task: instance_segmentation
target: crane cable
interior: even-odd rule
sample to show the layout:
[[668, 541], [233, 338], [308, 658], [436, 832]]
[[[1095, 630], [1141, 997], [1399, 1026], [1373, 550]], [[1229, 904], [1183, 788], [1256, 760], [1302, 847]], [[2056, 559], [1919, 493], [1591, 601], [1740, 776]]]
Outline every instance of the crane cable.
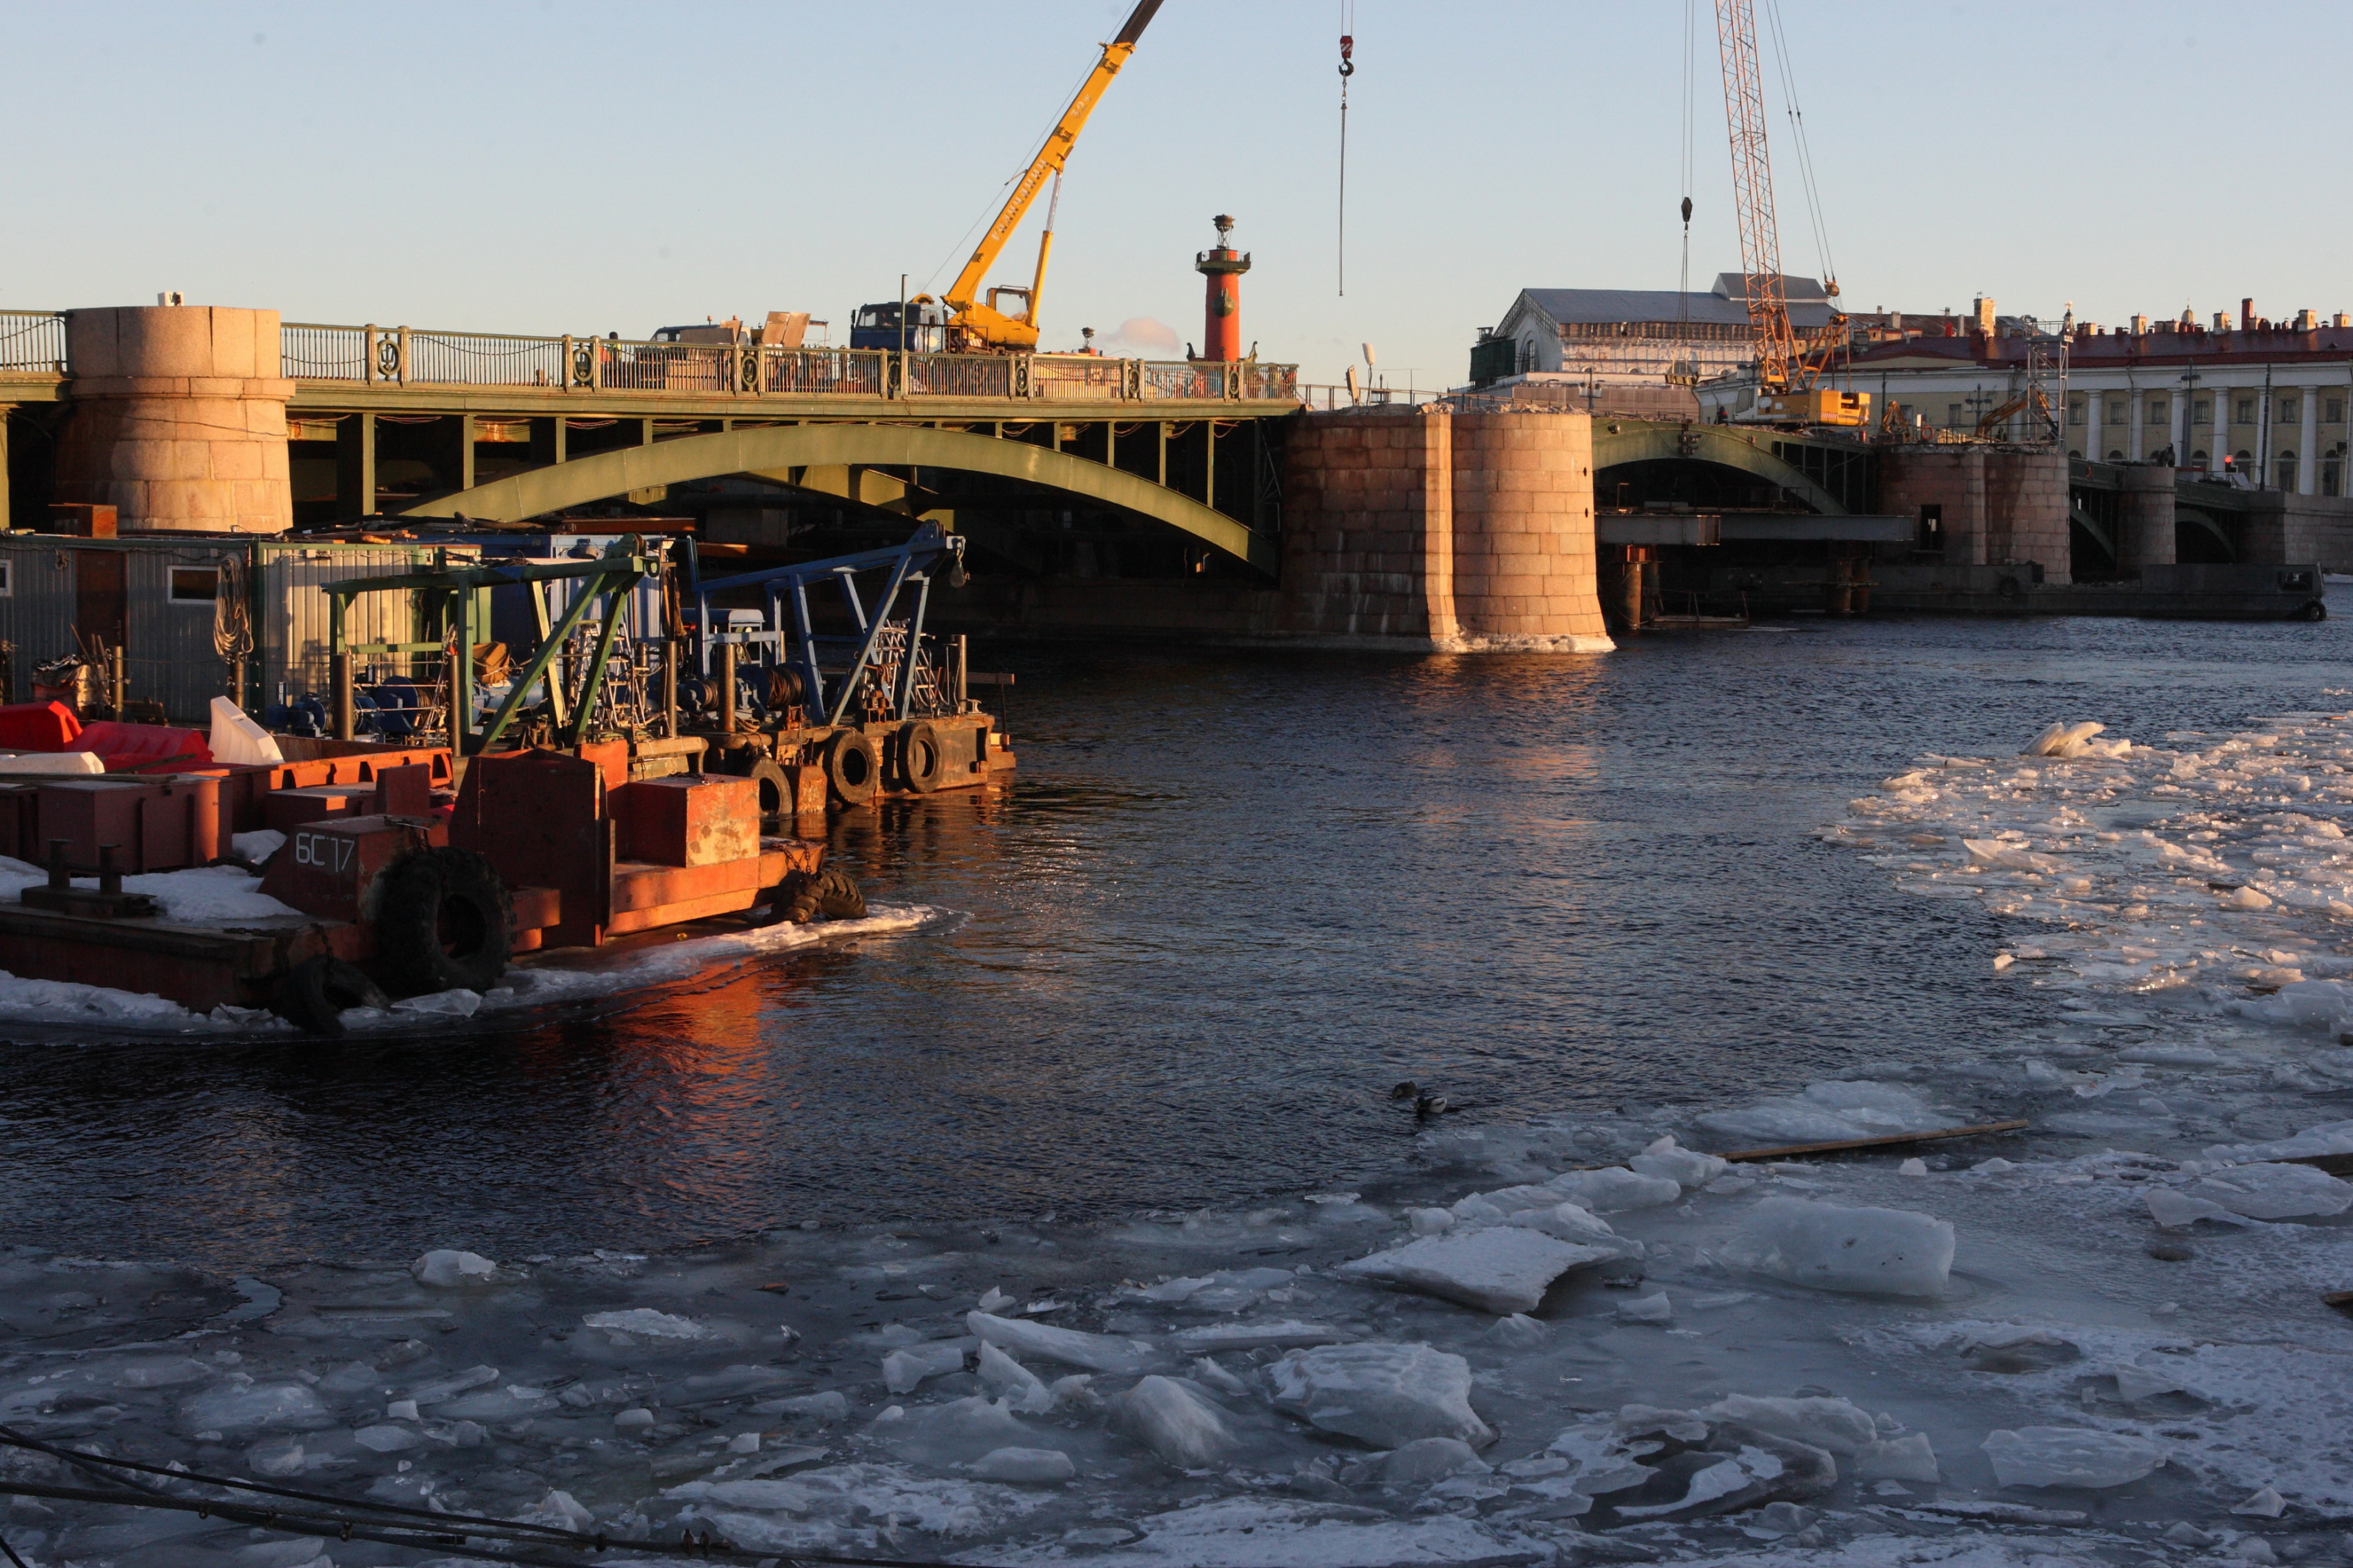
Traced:
[[1692, 348], [1689, 279], [1690, 223], [1693, 208], [1694, 124], [1694, 77], [1695, 0], [1685, 0], [1683, 77], [1682, 157], [1681, 162], [1683, 241], [1679, 289], [1679, 333], [1674, 374], [1683, 374], [1686, 358], [1696, 383], [1696, 356]]
[[1340, 78], [1338, 195], [1336, 244], [1338, 295], [1345, 298], [1345, 168], [1349, 79], [1355, 74], [1356, 68], [1353, 62], [1353, 33], [1354, 0], [1341, 0], [1340, 59], [1337, 71]]

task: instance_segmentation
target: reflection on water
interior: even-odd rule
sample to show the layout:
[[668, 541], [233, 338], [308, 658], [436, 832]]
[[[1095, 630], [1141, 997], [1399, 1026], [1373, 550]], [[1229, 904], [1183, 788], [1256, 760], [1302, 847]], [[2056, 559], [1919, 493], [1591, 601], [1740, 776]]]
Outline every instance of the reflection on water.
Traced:
[[2032, 994], [1991, 979], [2000, 927], [1973, 903], [1897, 895], [1879, 871], [1807, 836], [1918, 751], [2010, 751], [2052, 717], [2096, 717], [2142, 738], [2327, 701], [2353, 683], [2343, 627], [1914, 622], [1656, 642], [1609, 658], [1429, 658], [1084, 649], [992, 654], [1022, 672], [1011, 721], [1024, 770], [1011, 789], [893, 805], [839, 820], [831, 850], [883, 901], [959, 910], [933, 931], [804, 952], [526, 1031], [325, 1046], [20, 1042], [0, 1047], [8, 1240], [246, 1266], [297, 1255], [396, 1257], [454, 1242], [497, 1255], [672, 1242], [791, 1220], [1198, 1205], [1345, 1179], [1402, 1155], [1416, 1132], [1384, 1090], [1408, 1076], [1441, 1088], [1476, 1121], [1643, 1100], [1715, 1100], [1982, 1040], [2032, 1016]]

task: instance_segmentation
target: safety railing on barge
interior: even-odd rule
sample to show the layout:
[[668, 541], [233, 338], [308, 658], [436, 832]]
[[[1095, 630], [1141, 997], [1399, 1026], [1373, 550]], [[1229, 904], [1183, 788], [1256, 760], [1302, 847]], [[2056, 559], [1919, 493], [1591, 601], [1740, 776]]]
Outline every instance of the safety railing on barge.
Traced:
[[[390, 327], [289, 323], [282, 327], [282, 374], [291, 379], [397, 385], [538, 388], [572, 392], [685, 393], [710, 395], [1040, 401], [1299, 401], [1297, 366], [1258, 363], [1156, 362], [1082, 355], [899, 354], [896, 351], [474, 333]], [[63, 359], [61, 321], [57, 357]]]

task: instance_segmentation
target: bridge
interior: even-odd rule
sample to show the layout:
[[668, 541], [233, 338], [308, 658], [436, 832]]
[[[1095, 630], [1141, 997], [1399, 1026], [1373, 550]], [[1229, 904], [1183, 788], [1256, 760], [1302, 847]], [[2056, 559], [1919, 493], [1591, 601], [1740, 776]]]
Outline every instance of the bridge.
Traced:
[[[102, 479], [58, 434], [79, 396], [156, 399], [144, 384], [187, 365], [128, 363], [130, 333], [161, 316], [196, 318], [255, 318], [248, 364], [200, 363], [282, 401], [289, 520], [301, 525], [383, 515], [509, 521], [616, 501], [724, 514], [746, 543], [785, 528], [776, 503], [934, 518], [1022, 566], [1048, 570], [1078, 545], [1176, 557], [1176, 566], [1198, 573], [1218, 563], [1272, 576], [1282, 523], [1282, 419], [1301, 410], [1296, 366], [1255, 362], [1165, 362], [1078, 354], [937, 354], [833, 348], [425, 331], [407, 327], [278, 323], [272, 312], [185, 310], [0, 313], [0, 408], [11, 405], [60, 448], [53, 473], [20, 459], [16, 510], [30, 513]], [[102, 328], [122, 341], [99, 349]], [[138, 352], [168, 360], [142, 339]]]

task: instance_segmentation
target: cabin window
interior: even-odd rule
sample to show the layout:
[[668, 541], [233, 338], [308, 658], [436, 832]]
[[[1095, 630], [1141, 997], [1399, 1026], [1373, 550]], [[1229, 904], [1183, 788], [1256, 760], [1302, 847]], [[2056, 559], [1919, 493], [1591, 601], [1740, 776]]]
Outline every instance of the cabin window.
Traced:
[[172, 603], [212, 604], [217, 596], [220, 573], [216, 568], [175, 568], [171, 569], [169, 596]]

